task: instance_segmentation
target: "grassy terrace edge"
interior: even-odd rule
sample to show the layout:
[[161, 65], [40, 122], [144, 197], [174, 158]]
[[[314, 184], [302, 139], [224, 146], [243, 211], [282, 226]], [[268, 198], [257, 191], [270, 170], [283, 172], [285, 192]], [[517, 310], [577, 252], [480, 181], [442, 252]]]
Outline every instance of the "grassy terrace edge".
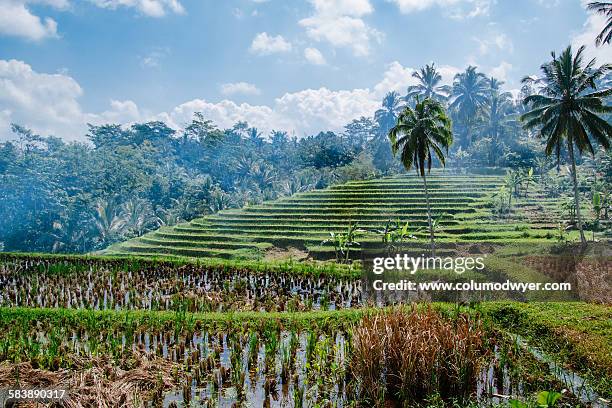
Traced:
[[86, 265], [90, 263], [118, 267], [132, 268], [146, 266], [155, 267], [155, 265], [165, 264], [177, 267], [189, 265], [198, 267], [209, 268], [244, 270], [259, 273], [274, 273], [289, 272], [294, 275], [315, 276], [328, 275], [351, 278], [355, 278], [361, 276], [361, 269], [356, 265], [347, 265], [328, 262], [312, 261], [314, 262], [294, 261], [233, 260], [210, 258], [198, 258], [162, 255], [158, 256], [118, 255], [88, 255], [66, 254], [29, 253], [13, 252], [0, 252], [0, 262], [23, 261], [75, 262]]
[[612, 399], [612, 309], [609, 305], [578, 302], [531, 302], [527, 303], [507, 302], [491, 302], [481, 305], [483, 311], [494, 323], [499, 328], [511, 333], [523, 336], [529, 344], [545, 352], [562, 366], [578, 373], [590, 381], [594, 390], [607, 400]]

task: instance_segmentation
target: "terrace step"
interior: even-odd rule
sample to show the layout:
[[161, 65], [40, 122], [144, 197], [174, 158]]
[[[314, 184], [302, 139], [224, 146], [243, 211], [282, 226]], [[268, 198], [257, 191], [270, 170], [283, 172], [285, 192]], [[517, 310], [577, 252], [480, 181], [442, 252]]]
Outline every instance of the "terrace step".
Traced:
[[223, 249], [252, 249], [257, 250], [262, 248], [261, 244], [229, 242], [224, 242], [220, 241], [214, 242], [206, 242], [204, 246], [201, 241], [194, 241], [190, 239], [191, 237], [187, 235], [184, 239], [174, 239], [172, 240], [155, 238], [143, 237], [139, 240], [137, 242], [143, 243], [156, 246], [179, 247], [200, 248]]
[[[427, 209], [422, 179], [411, 175], [401, 175], [370, 180], [354, 181], [320, 190], [302, 193], [242, 209], [229, 209], [169, 228], [164, 228], [113, 248], [113, 253], [226, 258], [260, 257], [271, 246], [309, 249], [312, 257], [329, 259], [334, 257], [333, 247], [321, 244], [330, 237], [330, 232], [345, 233], [351, 221], [367, 233], [359, 232], [358, 241], [375, 246], [382, 245], [379, 231], [390, 221], [409, 222], [409, 232], [420, 239], [414, 244], [427, 246]], [[472, 242], [501, 242], [527, 239], [526, 237], [544, 237], [556, 228], [558, 200], [545, 198], [539, 192], [540, 184], [532, 185], [527, 198], [522, 197], [517, 200], [512, 215], [503, 220], [493, 219], [488, 198], [504, 184], [504, 176], [453, 174], [447, 171], [434, 171], [428, 179], [433, 214], [448, 213], [436, 235], [441, 245], [451, 244], [455, 241]], [[547, 209], [547, 214], [534, 217], [530, 212], [536, 213], [543, 208]]]
[[[389, 220], [394, 220], [398, 219], [408, 221], [427, 220], [427, 215], [425, 212], [408, 215], [388, 213], [366, 215], [360, 214], [278, 214], [263, 215], [253, 214], [247, 214], [233, 215], [227, 214], [208, 217], [209, 225], [215, 225], [220, 222], [227, 223], [256, 223], [262, 225], [281, 223], [293, 224], [306, 222], [319, 224], [323, 225], [327, 224], [346, 223], [350, 221], [357, 222], [371, 222], [384, 223]], [[434, 217], [438, 214], [446, 214], [445, 219], [450, 219], [452, 213], [437, 209], [434, 213]], [[465, 212], [476, 212], [474, 210]]]
[[179, 247], [146, 245], [146, 244], [137, 245], [135, 244], [125, 244], [120, 247], [120, 251], [125, 251], [136, 254], [158, 254], [163, 255], [167, 254], [191, 257], [205, 257], [229, 259], [237, 257], [239, 255], [238, 251], [226, 250], [214, 250], [203, 248]]
[[[330, 214], [328, 209], [324, 211], [316, 209], [296, 209], [292, 211], [289, 209], [276, 209], [272, 208], [268, 210], [254, 211], [247, 209], [240, 213], [220, 213], [216, 215], [207, 217], [208, 219], [227, 218], [233, 217], [243, 219], [249, 219], [294, 218], [297, 214], [306, 217], [316, 216], [320, 219], [346, 219], [348, 215], [368, 219], [378, 219], [388, 217], [395, 218], [404, 216], [408, 217], [427, 213], [427, 208], [422, 208], [398, 209], [394, 211], [387, 209], [372, 209], [364, 210], [357, 208], [348, 208], [343, 211], [338, 211], [338, 214]], [[476, 210], [472, 208], [467, 208], [463, 209], [456, 207], [434, 207], [431, 209], [434, 214], [439, 213], [455, 214], [456, 213], [475, 212]]]

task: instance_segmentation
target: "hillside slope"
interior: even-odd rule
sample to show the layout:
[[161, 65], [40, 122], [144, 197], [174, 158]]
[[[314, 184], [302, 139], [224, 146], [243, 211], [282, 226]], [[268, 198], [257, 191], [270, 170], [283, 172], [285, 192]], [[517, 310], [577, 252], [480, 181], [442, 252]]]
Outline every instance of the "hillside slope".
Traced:
[[[381, 242], [381, 235], [373, 231], [382, 229], [389, 220], [409, 223], [409, 232], [420, 239], [414, 245], [425, 244], [427, 220], [426, 203], [422, 180], [413, 174], [362, 181], [354, 181], [324, 189], [299, 194], [258, 205], [236, 210], [227, 210], [171, 227], [163, 227], [156, 231], [111, 247], [104, 253], [108, 254], [236, 258], [261, 258], [273, 252], [282, 252], [291, 247], [318, 260], [335, 257], [332, 244], [322, 245], [332, 232], [345, 232], [350, 221], [366, 232], [360, 234], [359, 241]], [[504, 176], [462, 175], [451, 175], [435, 171], [428, 179], [433, 214], [442, 218], [436, 235], [440, 242], [504, 242], [529, 239], [548, 240], [554, 239], [559, 218], [558, 200], [545, 199], [535, 185], [527, 198], [513, 198], [513, 214], [500, 219], [493, 216], [490, 206], [491, 199], [504, 183]]]

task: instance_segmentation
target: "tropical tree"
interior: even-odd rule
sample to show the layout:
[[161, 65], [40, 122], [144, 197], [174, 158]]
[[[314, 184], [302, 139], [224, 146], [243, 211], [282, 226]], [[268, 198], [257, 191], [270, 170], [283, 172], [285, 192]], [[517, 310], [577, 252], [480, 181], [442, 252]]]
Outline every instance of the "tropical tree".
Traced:
[[422, 99], [429, 98], [442, 102], [447, 100], [451, 91], [451, 87], [447, 85], [439, 85], [442, 79], [441, 74], [436, 70], [434, 62], [431, 65], [427, 65], [418, 71], [413, 72], [412, 76], [417, 79], [418, 79], [419, 83], [408, 87], [407, 94], [404, 98], [407, 102], [412, 100], [418, 96]]
[[385, 95], [382, 101], [382, 109], [380, 109], [375, 112], [374, 119], [379, 126], [380, 134], [386, 135], [391, 127], [393, 127], [396, 121], [398, 111], [400, 108], [402, 100], [400, 96], [397, 92], [393, 91]]
[[476, 123], [477, 113], [486, 106], [487, 101], [489, 94], [489, 82], [483, 73], [477, 72], [477, 68], [473, 66], [468, 66], [464, 72], [455, 75], [452, 89], [450, 109], [455, 112], [458, 120], [463, 124], [464, 136], [464, 143], [466, 146], [471, 144], [472, 131]]
[[484, 136], [491, 137], [491, 147], [489, 160], [491, 165], [495, 165], [500, 147], [500, 139], [511, 132], [516, 123], [516, 117], [512, 100], [512, 95], [508, 92], [501, 92], [500, 87], [504, 83], [493, 78], [489, 80], [490, 87], [489, 90], [489, 95], [481, 113], [481, 122], [477, 125], [475, 129]]
[[607, 18], [606, 24], [600, 33], [596, 38], [596, 45], [599, 46], [602, 44], [609, 44], [612, 38], [612, 2], [608, 1], [597, 1], [595, 2], [590, 2], [587, 6], [588, 9], [596, 12], [602, 15]]
[[414, 108], [407, 107], [400, 113], [395, 126], [391, 128], [388, 135], [394, 155], [400, 152], [401, 161], [406, 169], [409, 170], [414, 167], [417, 172], [423, 179], [426, 200], [432, 255], [435, 255], [434, 230], [426, 174], [430, 172], [432, 164], [432, 151], [443, 166], [445, 162], [445, 156], [453, 140], [451, 128], [451, 121], [447, 115], [441, 103], [430, 98], [426, 98], [421, 102], [417, 97], [417, 102]]
[[247, 137], [250, 143], [257, 148], [261, 148], [264, 144], [264, 140], [261, 133], [257, 128], [253, 127], [248, 129], [247, 130]]
[[393, 91], [386, 94], [382, 102], [382, 109], [377, 110], [374, 115], [374, 120], [377, 127], [376, 136], [371, 142], [369, 148], [372, 153], [375, 166], [382, 171], [388, 171], [393, 165], [393, 157], [387, 138], [388, 131], [395, 125], [398, 113], [401, 109], [402, 105], [402, 99], [398, 93]]
[[363, 117], [363, 116], [358, 119], [353, 120], [345, 126], [345, 130], [344, 135], [349, 144], [358, 148], [364, 147], [368, 141], [375, 137], [375, 125], [371, 118]]
[[[578, 154], [588, 152], [594, 155], [593, 141], [600, 144], [605, 150], [609, 150], [612, 137], [612, 126], [598, 115], [611, 112], [612, 107], [604, 105], [604, 98], [612, 94], [612, 88], [596, 90], [596, 81], [612, 69], [612, 65], [606, 64], [598, 68], [595, 67], [595, 59], [590, 60], [585, 66], [583, 62], [584, 45], [574, 55], [570, 45], [558, 56], [553, 52], [551, 61], [542, 65], [543, 78], [537, 81], [542, 85], [539, 93], [528, 96], [522, 101], [532, 109], [521, 117], [525, 128], [538, 128], [540, 137], [546, 140], [545, 154], [550, 155], [555, 151], [558, 158], [563, 145], [567, 146], [569, 159], [571, 163], [571, 174], [574, 190], [574, 203], [576, 210], [576, 216], [582, 244], [586, 244], [581, 215], [576, 166], [576, 156], [574, 148], [578, 148]], [[523, 82], [533, 82], [534, 78], [524, 78]]]

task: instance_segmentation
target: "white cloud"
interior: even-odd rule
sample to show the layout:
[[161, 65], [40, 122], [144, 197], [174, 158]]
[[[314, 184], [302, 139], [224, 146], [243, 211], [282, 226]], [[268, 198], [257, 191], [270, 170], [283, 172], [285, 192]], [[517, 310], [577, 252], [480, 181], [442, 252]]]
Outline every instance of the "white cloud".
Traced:
[[509, 63], [505, 61], [502, 61], [499, 65], [492, 68], [488, 71], [489, 76], [500, 80], [505, 82], [508, 78], [508, 73], [512, 70], [513, 66]]
[[[325, 87], [317, 89], [307, 89], [295, 92], [287, 93], [277, 98], [269, 105], [253, 105], [245, 103], [238, 104], [230, 100], [213, 102], [197, 99], [182, 104], [168, 111], [155, 115], [157, 119], [164, 120], [174, 128], [182, 127], [191, 120], [193, 113], [199, 111], [222, 128], [229, 128], [238, 121], [243, 120], [265, 132], [275, 129], [285, 130], [298, 136], [317, 133], [324, 130], [342, 131], [344, 125], [356, 118], [363, 116], [371, 116], [380, 107], [381, 99], [387, 91], [396, 90], [403, 94], [407, 85], [412, 84], [415, 79], [411, 77], [413, 70], [402, 66], [398, 61], [389, 64], [380, 81], [371, 88], [360, 88], [345, 90], [331, 90]], [[453, 67], [446, 67], [444, 76], [459, 70]]]
[[111, 100], [110, 103], [111, 109], [103, 112], [100, 114], [86, 114], [85, 117], [87, 123], [97, 124], [108, 123], [116, 123], [127, 124], [136, 122], [142, 119], [145, 114], [141, 112], [136, 103], [130, 100], [121, 101], [115, 100]]
[[185, 11], [181, 3], [177, 0], [89, 0], [99, 7], [104, 8], [113, 9], [113, 10], [121, 7], [134, 8], [145, 15], [152, 17], [163, 17], [169, 12], [179, 14], [183, 14]]
[[582, 45], [586, 46], [585, 54], [589, 60], [596, 57], [598, 66], [599, 65], [612, 61], [612, 46], [605, 44], [599, 47], [595, 47], [595, 39], [606, 24], [606, 17], [598, 14], [590, 14], [585, 22], [581, 31], [573, 34], [571, 40], [572, 47], [576, 50]]
[[[38, 73], [23, 61], [0, 61], [0, 122], [0, 138], [9, 137], [8, 123], [14, 122], [24, 125], [43, 135], [53, 134], [68, 140], [82, 139], [86, 132], [86, 123], [100, 124], [105, 123], [129, 124], [137, 121], [162, 120], [175, 129], [180, 129], [190, 122], [194, 112], [201, 112], [223, 129], [230, 127], [238, 121], [243, 120], [265, 132], [275, 129], [282, 130], [301, 136], [327, 130], [341, 131], [346, 123], [361, 116], [371, 116], [379, 108], [382, 97], [390, 90], [396, 90], [403, 94], [407, 85], [414, 83], [411, 75], [413, 70], [395, 61], [388, 65], [379, 82], [371, 88], [360, 88], [344, 90], [331, 90], [325, 87], [286, 93], [277, 98], [269, 105], [240, 104], [228, 99], [215, 102], [198, 99], [191, 100], [163, 112], [156, 113], [140, 108], [135, 102], [112, 100], [108, 110], [97, 113], [84, 112], [78, 100], [84, 92], [77, 82], [68, 75]], [[441, 70], [445, 81], [458, 69], [453, 67], [443, 66]], [[250, 89], [249, 85], [225, 84], [233, 85], [226, 89]]]
[[3, 134], [9, 130], [11, 121], [10, 119], [11, 117], [11, 111], [7, 109], [5, 110], [0, 111], [0, 140], [4, 139], [3, 138]]
[[265, 32], [263, 32], [256, 35], [252, 42], [250, 49], [251, 52], [258, 55], [270, 55], [270, 54], [287, 52], [291, 51], [292, 47], [291, 43], [287, 41], [280, 35], [275, 36], [269, 35]]
[[316, 48], [309, 47], [304, 50], [304, 56], [307, 61], [312, 64], [317, 65], [325, 65], [326, 61], [324, 57], [320, 51]]
[[127, 123], [142, 119], [144, 115], [133, 101], [111, 101], [109, 110], [96, 114], [83, 112], [78, 99], [82, 96], [83, 91], [79, 84], [70, 76], [63, 74], [53, 74], [39, 73], [33, 70], [31, 66], [21, 61], [13, 60], [0, 60], [0, 105], [4, 108], [0, 113], [0, 140], [12, 137], [9, 126], [10, 123], [17, 123], [32, 128], [35, 132], [45, 135], [54, 135], [69, 140], [83, 139], [86, 128], [86, 123]]
[[333, 91], [325, 88], [309, 89], [293, 93], [288, 93], [275, 100], [274, 109], [277, 114], [284, 118], [290, 118], [292, 127], [298, 135], [317, 133], [322, 130], [329, 130], [340, 131], [350, 120], [363, 116], [371, 116], [381, 102], [367, 89], [358, 89]]
[[374, 86], [375, 93], [380, 99], [386, 93], [390, 91], [395, 91], [402, 94], [406, 92], [406, 88], [411, 85], [415, 85], [418, 80], [412, 76], [414, 69], [409, 67], [403, 67], [399, 62], [395, 61], [388, 65], [381, 81]]
[[414, 12], [418, 12], [432, 7], [437, 6], [447, 15], [452, 18], [460, 19], [488, 15], [491, 5], [497, 0], [386, 0], [396, 4], [402, 13], [406, 14]]
[[[68, 10], [71, 6], [70, 0], [0, 0], [0, 34], [19, 37], [36, 41], [46, 38], [58, 37], [57, 21], [49, 17], [42, 17], [32, 13], [30, 5], [37, 4], [51, 7], [60, 10]], [[99, 7], [113, 9], [124, 7], [135, 8], [143, 14], [152, 17], [163, 17], [167, 12], [184, 13], [184, 9], [179, 0], [88, 0]]]
[[[58, 136], [65, 136], [69, 138], [74, 131], [82, 124], [82, 112], [77, 99], [84, 93], [78, 83], [72, 78], [66, 75], [37, 73], [27, 64], [21, 61], [13, 60], [0, 60], [0, 106], [5, 106], [9, 112], [8, 117], [10, 121], [26, 124], [43, 133], [53, 133], [58, 132]], [[7, 129], [1, 129], [0, 134], [6, 135]]]
[[235, 83], [226, 83], [221, 85], [221, 93], [225, 95], [241, 94], [254, 95], [258, 95], [262, 92], [253, 84], [245, 82], [237, 82]]
[[[402, 66], [399, 62], [395, 61], [388, 65], [381, 81], [374, 86], [374, 94], [379, 100], [385, 94], [390, 91], [395, 91], [401, 94], [406, 93], [407, 87], [419, 83], [418, 79], [412, 76], [416, 69]], [[436, 69], [442, 77], [440, 85], [448, 85], [452, 84], [455, 75], [461, 71], [462, 69], [447, 65], [436, 66]]]
[[239, 104], [229, 100], [224, 100], [215, 103], [200, 99], [195, 99], [177, 106], [168, 112], [163, 112], [156, 115], [156, 119], [162, 120], [172, 127], [178, 129], [183, 127], [190, 122], [195, 112], [202, 112], [206, 118], [211, 120], [218, 126], [222, 128], [228, 128], [239, 121], [246, 121], [252, 126], [258, 127], [262, 130], [267, 131], [273, 128], [286, 129], [290, 128], [285, 124], [281, 125], [283, 121], [272, 108], [264, 105], [253, 105], [245, 103]]
[[455, 75], [463, 71], [463, 70], [457, 67], [452, 66], [448, 65], [442, 65], [438, 67], [436, 65], [436, 68], [440, 73], [442, 77], [441, 84], [444, 85], [451, 85], [453, 82]]
[[315, 9], [315, 13], [323, 15], [345, 15], [359, 17], [372, 13], [374, 9], [368, 0], [309, 0]]
[[[0, 0], [0, 34], [20, 37], [36, 41], [49, 37], [58, 37], [56, 21], [49, 17], [41, 17], [34, 15], [28, 7], [28, 3], [36, 3], [34, 1], [20, 0]], [[68, 0], [38, 0], [37, 3], [49, 6], [58, 9], [64, 9], [68, 7]]]
[[222, 128], [229, 128], [239, 121], [244, 121], [266, 133], [274, 129], [287, 131], [300, 136], [317, 133], [324, 130], [331, 130], [338, 131], [342, 130], [345, 124], [358, 117], [372, 115], [380, 103], [371, 93], [368, 89], [360, 89], [333, 91], [326, 88], [308, 89], [292, 93], [287, 93], [276, 99], [271, 106], [264, 105], [238, 104], [230, 100], [224, 100], [215, 103], [199, 99], [186, 102], [169, 111], [158, 114], [156, 118], [164, 121], [171, 127], [180, 128], [189, 123], [195, 112], [201, 112], [209, 119]]
[[358, 56], [365, 56], [369, 54], [372, 40], [378, 42], [382, 40], [383, 34], [365, 23], [362, 17], [373, 12], [373, 8], [368, 0], [308, 0], [314, 6], [314, 14], [299, 21], [300, 25], [304, 27], [308, 36], [317, 41], [326, 41], [336, 47], [347, 47], [352, 48], [354, 54]]

